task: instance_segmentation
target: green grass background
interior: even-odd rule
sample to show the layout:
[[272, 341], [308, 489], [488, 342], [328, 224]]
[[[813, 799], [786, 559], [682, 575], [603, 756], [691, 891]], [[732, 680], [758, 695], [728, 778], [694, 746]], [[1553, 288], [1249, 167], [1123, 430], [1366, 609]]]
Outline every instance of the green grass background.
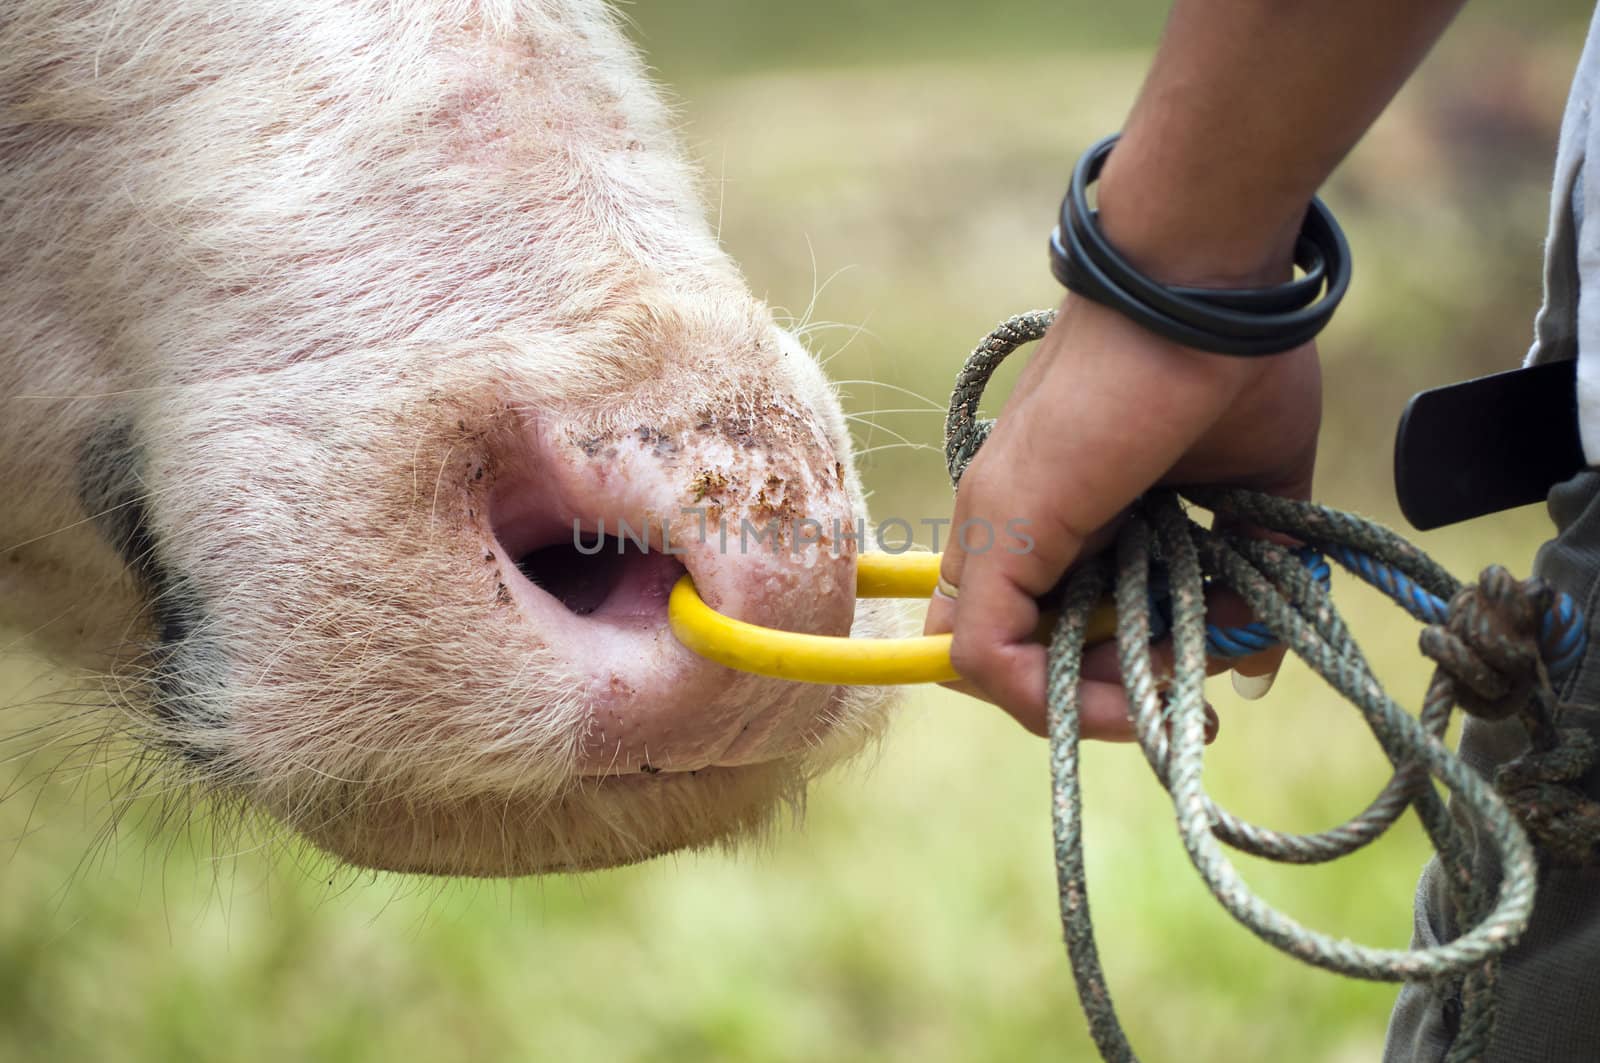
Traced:
[[[879, 753], [815, 786], [803, 824], [742, 855], [688, 854], [617, 872], [510, 883], [450, 883], [352, 873], [260, 837], [216, 830], [155, 800], [118, 802], [120, 750], [96, 747], [92, 724], [32, 730], [80, 699], [84, 678], [53, 674], [18, 635], [0, 639], [0, 806], [0, 1060], [1053, 1060], [1090, 1058], [1056, 924], [1045, 749], [994, 710], [939, 691], [917, 692]], [[707, 172], [706, 197], [754, 289], [804, 322], [846, 394], [879, 515], [940, 517], [950, 504], [937, 450], [944, 397], [967, 349], [1000, 317], [1057, 300], [1041, 248], [1071, 159], [1126, 112], [1164, 14], [1156, 4], [826, 0], [804, 5], [645, 0], [628, 10], [651, 61], [676, 88], [684, 135]], [[1319, 481], [1323, 499], [1395, 522], [1389, 482], [1391, 427], [1415, 389], [1515, 364], [1529, 337], [1555, 132], [1587, 12], [1574, 3], [1526, 7], [1506, 2], [1475, 7], [1326, 192], [1352, 234], [1356, 287], [1325, 338], [1330, 410]], [[1090, 886], [1109, 978], [1136, 1045], [1149, 1060], [1373, 1060], [1394, 989], [1348, 981], [1282, 959], [1221, 914], [1185, 863], [1165, 804], [1135, 749], [1096, 746], [1086, 756]], [[1229, 807], [1276, 828], [1319, 829], [1359, 809], [1385, 778], [1378, 752], [1349, 709], [1293, 664], [1268, 701], [1245, 704], [1214, 683], [1224, 729], [1207, 757], [1208, 785]], [[1407, 941], [1411, 885], [1427, 851], [1410, 823], [1372, 850], [1331, 868], [1285, 869], [1241, 859], [1259, 889], [1307, 923], [1378, 945]], [[1545, 523], [1536, 507], [1420, 538], [1456, 571], [1467, 574], [1495, 559], [1525, 571]], [[1410, 621], [1342, 578], [1338, 594], [1385, 679], [1412, 704], [1424, 683]]]

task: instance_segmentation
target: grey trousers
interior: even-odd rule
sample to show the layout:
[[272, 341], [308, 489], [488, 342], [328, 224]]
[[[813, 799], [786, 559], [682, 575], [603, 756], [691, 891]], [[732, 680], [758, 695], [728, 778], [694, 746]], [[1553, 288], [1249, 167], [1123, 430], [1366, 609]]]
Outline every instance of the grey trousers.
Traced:
[[[1496, 1063], [1563, 1063], [1600, 1060], [1600, 868], [1573, 869], [1542, 866], [1533, 918], [1524, 938], [1505, 957], [1496, 993], [1497, 1020], [1487, 1059]], [[1566, 708], [1561, 724], [1586, 727], [1600, 736], [1600, 472], [1590, 470], [1551, 490], [1547, 504], [1559, 534], [1539, 550], [1534, 572], [1575, 597], [1585, 611], [1589, 633], [1588, 654], [1557, 691]], [[1403, 987], [1390, 1022], [1384, 1057], [1386, 1063], [1430, 1063], [1444, 1059], [1457, 1030], [1461, 1002], [1440, 987], [1418, 984]], [[1436, 860], [1426, 866], [1417, 891], [1413, 945], [1430, 946], [1457, 935], [1449, 893]], [[1492, 725], [1468, 719], [1459, 750], [1466, 761], [1486, 775], [1527, 747], [1521, 724], [1513, 720]], [[1600, 770], [1592, 770], [1582, 783], [1589, 796], [1600, 797]], [[1479, 870], [1496, 877], [1496, 869], [1479, 857]]]

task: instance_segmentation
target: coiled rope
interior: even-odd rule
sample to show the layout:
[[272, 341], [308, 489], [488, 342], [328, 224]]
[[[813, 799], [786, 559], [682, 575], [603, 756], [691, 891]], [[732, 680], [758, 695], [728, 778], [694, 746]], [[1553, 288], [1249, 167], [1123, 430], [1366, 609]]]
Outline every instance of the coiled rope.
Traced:
[[[1411, 543], [1364, 519], [1326, 507], [1227, 488], [1191, 488], [1181, 496], [1202, 508], [1295, 538], [1381, 590], [1425, 624], [1421, 649], [1438, 664], [1417, 718], [1403, 711], [1383, 690], [1329, 598], [1325, 580], [1303, 552], [1206, 528], [1190, 519], [1177, 491], [1158, 488], [1140, 499], [1120, 529], [1114, 550], [1072, 571], [1048, 652], [1047, 688], [1055, 855], [1063, 930], [1082, 1007], [1101, 1056], [1119, 1062], [1137, 1058], [1117, 1018], [1099, 961], [1085, 879], [1079, 763], [1079, 690], [1087, 617], [1108, 589], [1117, 601], [1119, 659], [1139, 744], [1159, 783], [1170, 792], [1183, 847], [1220, 904], [1259, 938], [1302, 961], [1350, 976], [1381, 981], [1446, 981], [1461, 996], [1462, 1019], [1448, 1060], [1475, 1060], [1486, 1052], [1493, 1023], [1493, 990], [1499, 958], [1522, 934], [1533, 908], [1538, 863], [1528, 832], [1556, 859], [1592, 863], [1600, 853], [1600, 809], [1568, 785], [1594, 763], [1594, 745], [1579, 731], [1559, 731], [1551, 680], [1580, 660], [1587, 640], [1582, 615], [1569, 597], [1537, 581], [1517, 581], [1501, 568], [1488, 568], [1477, 585], [1464, 587]], [[1281, 833], [1239, 819], [1215, 804], [1202, 787], [1206, 656], [1256, 653], [1267, 639], [1280, 640], [1360, 711], [1395, 770], [1369, 807], [1339, 826], [1314, 834]], [[1320, 863], [1354, 852], [1377, 839], [1409, 808], [1415, 809], [1444, 867], [1463, 934], [1429, 949], [1399, 950], [1367, 947], [1309, 929], [1254, 895], [1228, 858], [1223, 846], [1287, 863]], [[1014, 349], [1043, 335], [1055, 313], [1038, 311], [1006, 320], [976, 348], [957, 379], [946, 426], [946, 459], [956, 483], [993, 426], [976, 416], [981, 394], [995, 369]], [[1499, 770], [1498, 790], [1447, 749], [1442, 739], [1454, 707], [1489, 719], [1520, 716], [1531, 735], [1530, 753]], [[1229, 629], [1230, 646], [1206, 630], [1205, 590], [1211, 584], [1227, 587], [1246, 600], [1257, 620], [1246, 629]], [[1430, 779], [1438, 779], [1477, 825], [1503, 876], [1493, 894], [1473, 864], [1472, 848]], [[1172, 678], [1163, 688], [1152, 665], [1151, 642], [1168, 625], [1176, 654]], [[1151, 575], [1166, 579], [1171, 617], [1151, 617]]]

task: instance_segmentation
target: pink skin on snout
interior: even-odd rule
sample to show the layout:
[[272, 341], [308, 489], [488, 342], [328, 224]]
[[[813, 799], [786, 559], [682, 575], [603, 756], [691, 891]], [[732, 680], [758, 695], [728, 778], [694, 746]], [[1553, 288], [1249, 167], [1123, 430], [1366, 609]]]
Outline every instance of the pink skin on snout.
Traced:
[[532, 633], [574, 668], [590, 718], [575, 771], [582, 776], [626, 775], [643, 771], [679, 772], [764, 761], [798, 753], [817, 742], [828, 722], [814, 707], [823, 691], [730, 671], [689, 653], [671, 634], [666, 622], [668, 592], [686, 570], [707, 603], [730, 616], [763, 626], [828, 635], [848, 635], [854, 611], [854, 541], [833, 531], [852, 529], [852, 505], [830, 444], [809, 415], [792, 404], [776, 403], [760, 416], [732, 416], [725, 410], [600, 434], [557, 420], [538, 421], [520, 435], [527, 450], [508, 456], [491, 493], [492, 546], [510, 592]]
[[[49, 641], [50, 651], [109, 675], [107, 723], [158, 756], [179, 782], [268, 816], [323, 849], [368, 868], [495, 876], [605, 866], [762, 833], [817, 775], [882, 735], [893, 703], [887, 691], [776, 682], [738, 674], [689, 654], [667, 630], [666, 594], [685, 570], [714, 607], [755, 624], [827, 634], [886, 635], [897, 625], [886, 603], [853, 601], [854, 543], [832, 532], [867, 517], [844, 415], [818, 364], [751, 293], [709, 224], [667, 110], [612, 12], [598, 0], [461, 4], [432, 0], [230, 5], [225, 19], [206, 0], [129, 0], [115, 4], [28, 3], [0, 18], [0, 104], [14, 114], [0, 179], [9, 212], [0, 238], [0, 396], [27, 396], [0, 415], [0, 542], [15, 544], [0, 572], [0, 617]], [[621, 521], [648, 531], [651, 549], [614, 553]], [[613, 537], [592, 557], [573, 549], [573, 523]], [[823, 541], [794, 550], [795, 528], [821, 525]], [[778, 526], [778, 552], [748, 532]]]
[[[809, 358], [779, 384], [793, 346], [749, 318], [754, 306], [718, 323], [713, 336], [738, 335], [751, 369], [700, 382], [664, 357], [638, 385], [578, 400], [551, 401], [560, 367], [535, 372], [526, 357], [489, 350], [319, 362], [195, 385], [182, 396], [192, 415], [149, 441], [142, 475], [164, 504], [150, 511], [150, 535], [196, 605], [196, 623], [168, 657], [181, 699], [151, 739], [191, 749], [193, 761], [325, 848], [364, 866], [486, 875], [601, 866], [757, 832], [817, 774], [882, 732], [890, 705], [884, 691], [783, 682], [738, 673], [689, 653], [667, 627], [667, 592], [686, 570], [712, 607], [758, 625], [823, 634], [881, 636], [895, 627], [883, 602], [855, 602], [852, 533], [864, 514], [841, 423]], [[604, 522], [609, 536], [591, 556], [574, 547], [574, 527], [591, 534]], [[619, 521], [649, 538], [617, 554]], [[200, 473], [208, 491], [170, 491]], [[650, 339], [656, 351], [677, 347], [663, 333]]]

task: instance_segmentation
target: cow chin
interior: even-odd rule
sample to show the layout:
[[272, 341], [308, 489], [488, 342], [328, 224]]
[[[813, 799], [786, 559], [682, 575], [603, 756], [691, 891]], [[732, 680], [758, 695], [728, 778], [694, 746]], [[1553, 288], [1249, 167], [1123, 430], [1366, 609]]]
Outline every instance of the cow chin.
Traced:
[[[512, 794], [418, 797], [400, 786], [364, 784], [359, 788], [324, 787], [309, 800], [300, 792], [256, 797], [313, 844], [349, 864], [380, 870], [435, 875], [497, 877], [592, 870], [634, 863], [671, 851], [732, 846], [763, 837], [788, 814], [798, 819], [808, 778], [827, 762], [827, 755], [758, 764], [580, 780], [558, 795]], [[839, 753], [853, 752], [856, 745], [835, 743]]]

